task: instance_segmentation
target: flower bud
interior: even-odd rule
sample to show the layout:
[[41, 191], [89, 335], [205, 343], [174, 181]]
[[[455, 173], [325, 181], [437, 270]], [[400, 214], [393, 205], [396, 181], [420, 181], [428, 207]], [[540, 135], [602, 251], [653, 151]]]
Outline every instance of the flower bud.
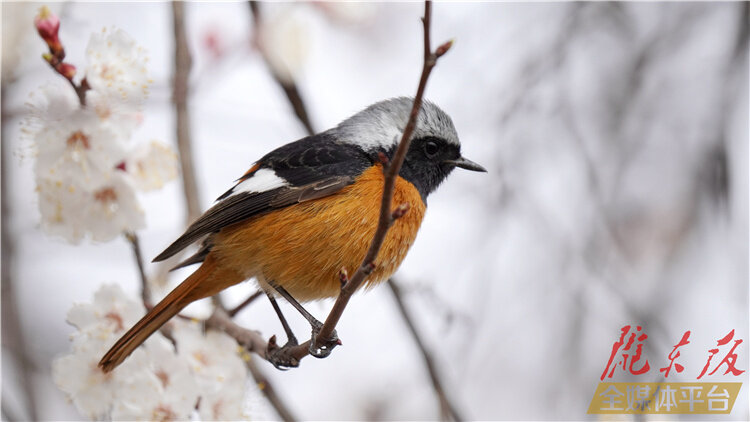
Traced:
[[50, 53], [43, 53], [42, 56], [43, 59], [49, 64], [54, 66], [56, 61], [57, 61], [54, 56]]
[[58, 34], [60, 23], [59, 17], [53, 14], [47, 6], [43, 6], [34, 20], [35, 27], [42, 38], [47, 44], [51, 53], [61, 58], [64, 57], [64, 50], [58, 36]]
[[57, 71], [59, 73], [67, 79], [72, 80], [76, 73], [76, 70], [75, 66], [68, 63], [59, 63], [55, 68]]

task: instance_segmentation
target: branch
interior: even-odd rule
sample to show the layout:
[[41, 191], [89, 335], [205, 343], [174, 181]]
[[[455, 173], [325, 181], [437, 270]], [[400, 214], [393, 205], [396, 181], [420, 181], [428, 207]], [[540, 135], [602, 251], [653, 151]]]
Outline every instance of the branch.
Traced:
[[254, 43], [261, 54], [275, 81], [283, 90], [298, 119], [302, 124], [309, 135], [316, 134], [309, 119], [306, 106], [300, 94], [296, 83], [290, 75], [283, 75], [281, 71], [277, 68], [269, 58], [266, 46], [262, 36], [262, 16], [259, 2], [255, 1], [249, 1], [248, 4], [252, 15], [253, 25], [253, 37]]
[[228, 312], [229, 317], [233, 317], [237, 315], [242, 309], [264, 294], [262, 290], [251, 295], [244, 301]]
[[253, 352], [266, 360], [266, 351], [268, 344], [264, 339], [259, 332], [252, 330], [245, 329], [234, 322], [226, 311], [217, 307], [209, 318], [205, 322], [206, 329], [217, 329], [227, 334], [235, 339], [239, 345], [249, 352]]
[[[215, 329], [223, 332], [233, 338], [246, 352], [254, 352], [263, 359], [267, 359], [267, 352], [269, 348], [276, 347], [274, 336], [267, 343], [259, 332], [246, 329], [235, 323], [232, 319], [233, 314], [229, 313], [222, 308], [216, 306], [213, 313], [205, 322], [206, 329]], [[259, 388], [279, 415], [285, 421], [292, 421], [296, 419], [277, 393], [268, 379], [262, 374], [249, 353], [243, 356], [247, 367]], [[236, 313], [239, 309], [259, 296], [264, 292], [259, 292], [249, 297], [243, 304], [231, 311]]]
[[281, 419], [285, 421], [293, 421], [297, 420], [277, 393], [272, 384], [257, 366], [254, 359], [253, 359], [248, 355], [245, 361], [247, 367], [254, 379], [257, 386], [274, 408]]
[[175, 40], [175, 66], [173, 86], [173, 100], [176, 111], [176, 134], [179, 153], [184, 193], [187, 210], [187, 224], [193, 221], [201, 215], [201, 210], [196, 178], [193, 163], [192, 144], [190, 130], [190, 117], [187, 105], [189, 87], [188, 82], [192, 61], [188, 46], [185, 26], [184, 11], [185, 3], [178, 1], [172, 1], [172, 7], [174, 36]]
[[375, 261], [388, 231], [394, 220], [398, 217], [400, 206], [394, 214], [391, 206], [396, 178], [403, 163], [411, 141], [411, 136], [416, 126], [417, 117], [420, 110], [424, 93], [429, 76], [438, 59], [450, 49], [452, 41], [444, 43], [433, 52], [430, 47], [430, 35], [431, 1], [427, 0], [425, 4], [425, 14], [422, 20], [424, 29], [424, 62], [420, 81], [407, 124], [404, 130], [396, 152], [385, 170], [383, 190], [378, 225], [369, 249], [358, 269], [350, 279], [343, 277], [341, 291], [317, 336], [313, 339], [293, 348], [291, 352], [295, 358], [300, 359], [309, 353], [310, 345], [314, 349], [321, 349], [333, 346], [332, 338], [334, 330], [344, 311], [351, 297], [361, 286], [376, 266]]
[[130, 243], [132, 247], [141, 282], [141, 296], [143, 303], [146, 308], [150, 307], [152, 303], [152, 299], [149, 286], [148, 280], [144, 270], [143, 260], [138, 237], [136, 233], [132, 232], [127, 232], [123, 234]]
[[[13, 237], [17, 231], [13, 230], [10, 223], [12, 215], [8, 186], [10, 184], [9, 177], [13, 154], [12, 148], [0, 148], [0, 254], [2, 265], [0, 265], [0, 305], [2, 326], [1, 333], [1, 339], [3, 346], [3, 352], [15, 358], [17, 362], [19, 396], [23, 397], [23, 409], [18, 420], [39, 420], [37, 405], [40, 401], [33, 383], [35, 372], [29, 348], [27, 333], [23, 330], [21, 313], [17, 296], [15, 290], [15, 282], [23, 282], [21, 275], [17, 273], [14, 267], [16, 260], [16, 244]], [[6, 397], [10, 396], [9, 391], [13, 386], [12, 382], [4, 388], [6, 394], [2, 401], [3, 416], [7, 416], [8, 409]], [[1, 130], [4, 139], [10, 139], [10, 125], [4, 123]], [[7, 104], [5, 82], [1, 91], [3, 105]], [[8, 365], [4, 358], [3, 365]]]
[[463, 420], [456, 408], [448, 396], [440, 380], [433, 356], [427, 349], [408, 312], [403, 299], [403, 295], [400, 287], [392, 277], [385, 283], [389, 286], [401, 315], [422, 355], [425, 365], [427, 369], [440, 404], [441, 413], [443, 420], [450, 420], [459, 421]]
[[408, 122], [403, 132], [398, 148], [385, 172], [384, 183], [378, 225], [369, 249], [360, 266], [351, 279], [344, 284], [339, 295], [315, 340], [314, 348], [321, 348], [331, 336], [347, 305], [352, 295], [358, 290], [375, 267], [375, 261], [393, 220], [391, 203], [393, 197], [396, 178], [405, 159], [411, 140], [411, 136], [415, 128], [428, 78], [439, 57], [446, 53], [452, 45], [452, 41], [442, 44], [435, 52], [431, 52], [430, 40], [431, 2], [427, 0], [425, 4], [425, 13], [423, 18], [424, 36], [424, 62], [420, 80]]
[[[463, 420], [447, 396], [438, 376], [432, 357], [427, 350], [408, 313], [402, 299], [402, 294], [394, 279], [389, 279], [388, 283], [404, 321], [422, 354], [424, 362], [427, 367], [436, 394], [440, 403], [441, 413], [444, 419], [450, 417], [456, 421]], [[255, 31], [254, 35], [255, 41], [262, 53], [264, 60], [271, 70], [275, 80], [284, 90], [290, 103], [294, 110], [297, 117], [307, 130], [309, 135], [315, 134], [308, 119], [308, 113], [305, 105], [299, 94], [294, 81], [284, 81], [275, 70], [265, 54], [265, 47], [260, 39], [261, 17], [259, 4], [255, 1], [249, 1]], [[234, 317], [240, 310], [260, 296], [264, 292], [257, 292], [237, 307], [229, 312], [230, 317]], [[393, 217], [399, 217], [408, 210], [402, 205], [398, 209], [401, 213]], [[427, 35], [425, 51], [429, 51], [429, 35]], [[346, 282], [346, 274], [342, 272], [342, 283]]]

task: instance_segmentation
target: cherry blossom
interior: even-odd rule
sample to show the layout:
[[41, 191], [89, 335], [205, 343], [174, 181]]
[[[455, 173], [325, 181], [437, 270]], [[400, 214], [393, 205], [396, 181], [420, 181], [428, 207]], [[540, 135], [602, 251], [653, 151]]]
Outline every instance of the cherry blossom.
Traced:
[[157, 141], [151, 141], [149, 144], [142, 143], [134, 149], [125, 162], [125, 171], [131, 175], [138, 189], [145, 191], [149, 191], [159, 189], [168, 182], [176, 178], [178, 173], [177, 160], [177, 156], [173, 149], [164, 144]]
[[103, 28], [101, 32], [93, 34], [86, 49], [88, 65], [86, 69], [86, 80], [93, 90], [101, 93], [110, 98], [137, 105], [145, 99], [148, 94], [148, 86], [150, 82], [146, 66], [148, 60], [145, 50], [141, 47], [123, 30]]
[[243, 409], [243, 400], [246, 389], [247, 373], [244, 363], [238, 353], [238, 347], [235, 340], [223, 333], [216, 331], [209, 331], [203, 334], [199, 323], [182, 323], [175, 326], [174, 335], [178, 345], [178, 355], [189, 363], [196, 379], [201, 393], [201, 400], [199, 412], [203, 420], [227, 420], [246, 419]]
[[239, 420], [248, 418], [243, 408], [247, 373], [234, 340], [222, 333], [211, 331], [203, 334], [200, 324], [178, 320], [172, 322], [176, 347], [159, 332], [153, 334], [141, 347], [137, 349], [115, 370], [106, 374], [98, 367], [98, 362], [111, 345], [145, 313], [142, 303], [128, 297], [118, 285], [104, 285], [95, 293], [93, 304], [75, 304], [68, 314], [67, 321], [78, 330], [71, 335], [71, 354], [56, 359], [52, 366], [53, 379], [59, 388], [66, 393], [81, 413], [92, 419], [133, 420], [187, 420], [193, 417], [197, 406], [201, 420]]

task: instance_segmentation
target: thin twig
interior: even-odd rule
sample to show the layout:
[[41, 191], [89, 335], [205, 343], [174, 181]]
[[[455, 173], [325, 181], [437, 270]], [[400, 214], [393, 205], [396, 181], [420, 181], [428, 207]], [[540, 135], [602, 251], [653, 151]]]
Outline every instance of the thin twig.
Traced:
[[[173, 100], [176, 112], [176, 133], [183, 184], [183, 192], [187, 209], [187, 224], [191, 223], [201, 215], [200, 199], [194, 167], [190, 126], [190, 116], [188, 108], [189, 86], [189, 77], [192, 61], [187, 41], [184, 7], [185, 3], [180, 1], [173, 1], [172, 5], [175, 46], [175, 63], [173, 93]], [[213, 305], [224, 310], [225, 308], [219, 293], [212, 297]]]
[[288, 422], [297, 420], [290, 411], [288, 407], [277, 393], [275, 389], [268, 379], [257, 366], [254, 359], [249, 355], [245, 361], [246, 365], [254, 379], [257, 386], [274, 408], [281, 419]]
[[[430, 45], [431, 1], [427, 0], [425, 4], [425, 13], [423, 18], [424, 38], [424, 62], [421, 77], [408, 122], [404, 130], [398, 147], [392, 159], [385, 170], [383, 190], [378, 225], [369, 249], [360, 266], [352, 277], [343, 285], [334, 305], [314, 341], [313, 348], [319, 349], [330, 345], [332, 335], [351, 297], [359, 288], [375, 267], [375, 261], [389, 229], [393, 222], [392, 208], [391, 204], [394, 192], [395, 180], [403, 163], [411, 141], [411, 136], [415, 128], [428, 78], [438, 58], [447, 52], [452, 45], [452, 41], [444, 43], [433, 52]], [[302, 345], [295, 348], [294, 353], [295, 357], [301, 358], [308, 353], [308, 349]]]
[[[0, 229], [2, 233], [0, 237], [0, 253], [2, 265], [0, 265], [1, 305], [2, 315], [0, 319], [2, 323], [2, 341], [4, 352], [16, 358], [18, 374], [17, 379], [21, 392], [25, 397], [24, 408], [20, 419], [38, 420], [37, 405], [38, 401], [36, 391], [33, 384], [35, 371], [22, 323], [19, 303], [14, 288], [14, 281], [22, 282], [22, 274], [16, 274], [14, 268], [15, 260], [16, 244], [13, 240], [14, 231], [9, 223], [11, 216], [8, 183], [13, 154], [11, 148], [0, 148], [0, 202], [1, 206], [0, 219]], [[8, 139], [10, 125], [4, 124], [2, 128], [3, 139]], [[4, 107], [7, 103], [5, 84], [3, 85], [1, 102]], [[10, 396], [8, 388], [2, 402], [2, 406], [4, 413], [8, 411], [5, 397]], [[30, 317], [34, 317], [34, 313], [29, 313]]]
[[[444, 419], [451, 417], [458, 422], [462, 419], [446, 393], [441, 383], [431, 355], [427, 350], [422, 339], [408, 313], [402, 299], [401, 291], [394, 280], [390, 279], [388, 283], [394, 295], [394, 299], [406, 324], [420, 351], [430, 376]], [[314, 132], [308, 119], [307, 107], [299, 95], [290, 95], [290, 91], [287, 86], [272, 68], [271, 63], [264, 54], [263, 56], [272, 72], [277, 83], [282, 86], [297, 117], [306, 128], [311, 136]], [[259, 35], [262, 23], [259, 4], [255, 1], [248, 1], [251, 10], [255, 31], [254, 37], [262, 52], [265, 52]], [[242, 308], [264, 293], [258, 292], [228, 313], [233, 318]], [[291, 84], [293, 88], [292, 94], [297, 93], [296, 84], [292, 79]], [[428, 40], [426, 49], [430, 48]], [[344, 280], [347, 275], [343, 274]]]
[[282, 75], [282, 73], [269, 58], [268, 51], [262, 36], [262, 29], [263, 21], [259, 2], [255, 1], [249, 1], [248, 4], [251, 12], [253, 23], [253, 39], [255, 44], [271, 73], [276, 83], [281, 87], [285, 94], [297, 117], [302, 124], [309, 135], [316, 134], [309, 118], [306, 106], [301, 96], [297, 85], [291, 75]]
[[228, 312], [228, 316], [232, 317], [236, 316], [240, 311], [259, 297], [265, 294], [262, 290], [251, 295], [244, 301]]
[[72, 86], [75, 91], [78, 98], [81, 106], [86, 106], [86, 93], [90, 88], [86, 78], [83, 79], [79, 85], [76, 85], [74, 81], [71, 79], [66, 78]]
[[459, 421], [463, 420], [447, 393], [440, 380], [433, 356], [428, 350], [408, 312], [405, 304], [403, 300], [403, 295], [400, 286], [392, 277], [386, 284], [389, 286], [401, 315], [413, 338], [422, 355], [425, 365], [427, 369], [440, 404], [441, 414], [444, 420], [450, 420]]
[[[184, 199], [187, 212], [185, 219], [186, 227], [201, 215], [200, 202], [192, 150], [192, 140], [190, 130], [190, 116], [187, 104], [190, 90], [188, 84], [192, 61], [187, 41], [184, 12], [184, 2], [178, 1], [172, 1], [173, 29], [175, 42], [174, 59], [174, 70], [172, 88], [172, 99], [175, 109], [175, 133], [180, 164]], [[185, 253], [183, 250], [166, 260], [159, 262], [156, 267], [155, 274], [152, 279], [158, 284], [166, 283], [170, 271], [181, 260]]]
[[211, 297], [211, 301], [214, 307], [216, 307], [226, 311], [227, 309], [224, 303], [220, 294], [219, 292]]
[[190, 129], [190, 116], [187, 104], [189, 87], [188, 82], [192, 61], [187, 41], [184, 13], [185, 2], [173, 1], [172, 6], [174, 36], [175, 42], [175, 65], [173, 87], [173, 100], [176, 111], [176, 134], [180, 160], [182, 178], [187, 211], [187, 223], [190, 223], [200, 216], [201, 210], [196, 178], [193, 163], [192, 145]]
[[[272, 343], [275, 347], [274, 337], [270, 342], [266, 342], [259, 332], [246, 329], [240, 326], [233, 321], [230, 314], [226, 312], [223, 308], [215, 307], [213, 313], [205, 322], [206, 329], [215, 329], [223, 332], [234, 338], [237, 343], [247, 351], [255, 353], [263, 359], [267, 359], [267, 351]], [[247, 355], [244, 359], [248, 368], [260, 389], [281, 418], [286, 421], [294, 421], [296, 419], [277, 393], [270, 381], [260, 371], [250, 355]], [[249, 299], [256, 297], [258, 295], [253, 295]]]
[[144, 269], [142, 254], [138, 237], [136, 233], [132, 232], [126, 232], [124, 235], [131, 245], [133, 250], [134, 256], [137, 266], [140, 278], [141, 288], [141, 297], [144, 305], [147, 309], [151, 306], [152, 300], [149, 283], [146, 275]]
[[255, 353], [267, 360], [267, 352], [268, 344], [258, 331], [245, 329], [234, 322], [226, 311], [220, 308], [214, 308], [212, 315], [204, 322], [207, 329], [213, 328], [221, 331], [227, 334], [236, 340], [239, 345], [249, 352]]

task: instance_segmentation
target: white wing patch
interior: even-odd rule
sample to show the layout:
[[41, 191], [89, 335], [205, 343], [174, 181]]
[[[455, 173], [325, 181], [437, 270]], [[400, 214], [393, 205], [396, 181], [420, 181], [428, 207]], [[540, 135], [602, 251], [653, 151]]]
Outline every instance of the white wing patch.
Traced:
[[236, 185], [232, 190], [232, 195], [243, 192], [252, 193], [258, 193], [267, 191], [281, 187], [289, 186], [289, 183], [284, 179], [275, 174], [274, 170], [268, 169], [259, 169], [252, 176]]

